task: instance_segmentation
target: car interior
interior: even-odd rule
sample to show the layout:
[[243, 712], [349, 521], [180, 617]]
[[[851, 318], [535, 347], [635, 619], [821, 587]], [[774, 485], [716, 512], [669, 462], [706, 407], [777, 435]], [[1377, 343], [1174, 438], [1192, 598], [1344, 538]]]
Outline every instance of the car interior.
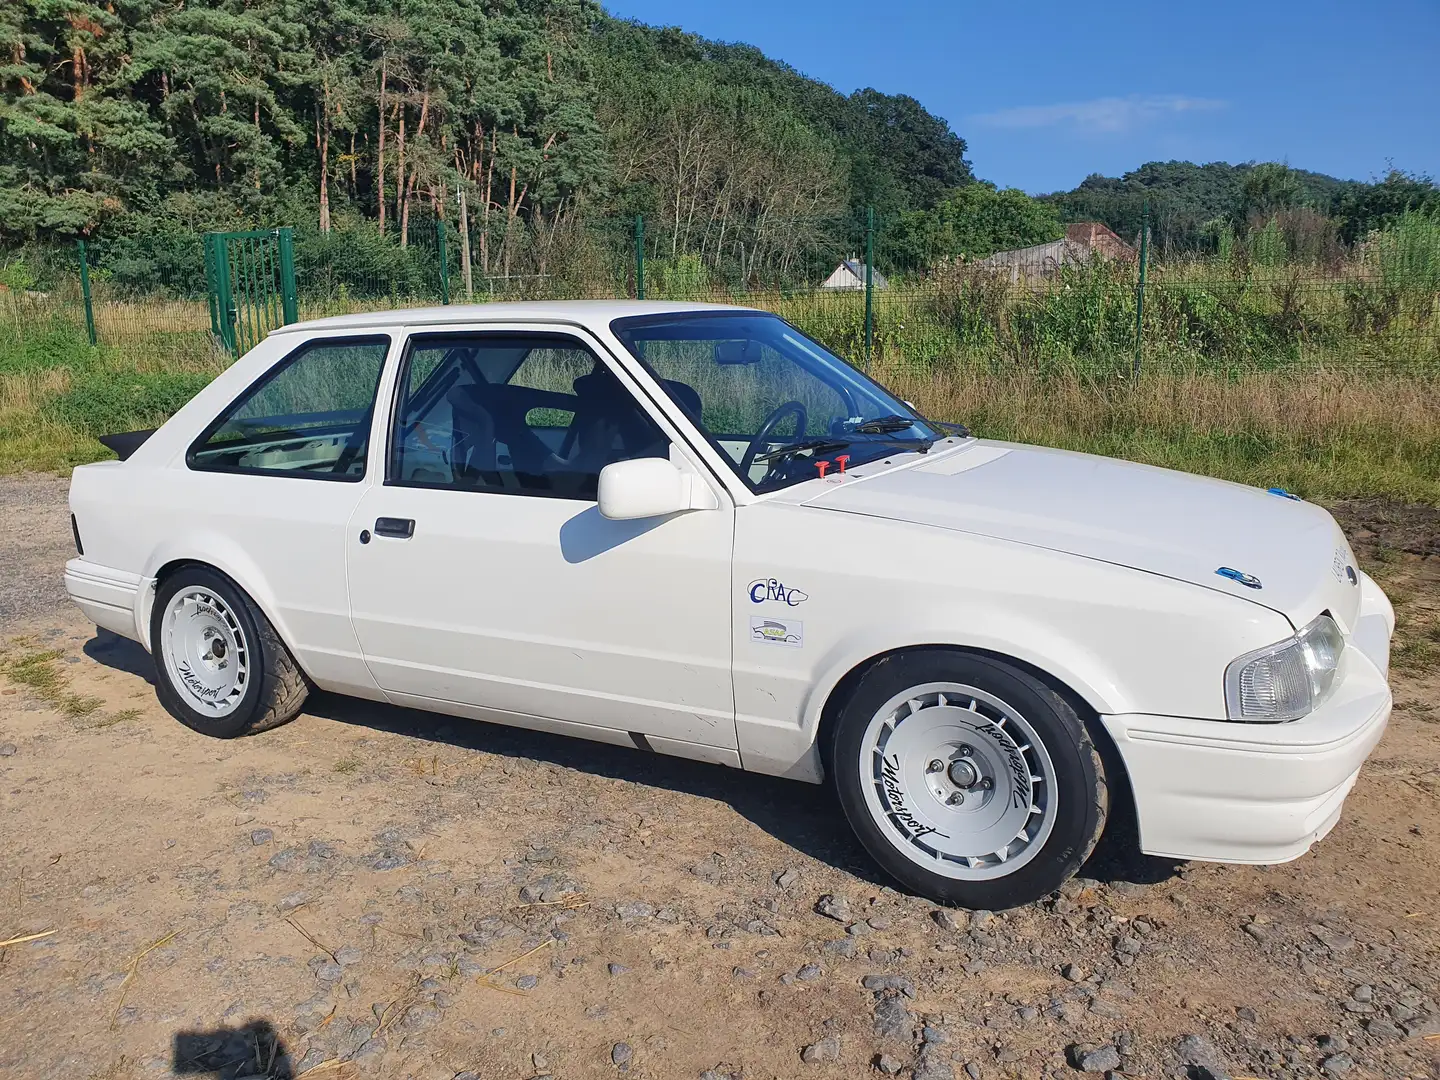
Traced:
[[[610, 370], [571, 338], [527, 336], [514, 338], [448, 335], [414, 340], [404, 378], [405, 392], [392, 441], [391, 479], [414, 485], [541, 494], [582, 499], [594, 499], [601, 469], [615, 461], [668, 454], [669, 441]], [[677, 400], [699, 406], [699, 395], [687, 385], [672, 385]]]

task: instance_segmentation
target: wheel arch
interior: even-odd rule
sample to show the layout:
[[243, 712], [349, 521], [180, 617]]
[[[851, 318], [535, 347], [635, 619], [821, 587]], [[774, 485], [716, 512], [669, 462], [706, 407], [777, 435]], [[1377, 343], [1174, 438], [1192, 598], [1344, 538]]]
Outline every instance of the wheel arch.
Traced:
[[222, 548], [213, 549], [206, 554], [198, 554], [200, 546], [170, 547], [156, 554], [153, 567], [144, 574], [149, 586], [142, 588], [138, 599], [137, 628], [143, 636], [142, 642], [147, 650], [152, 650], [151, 625], [155, 597], [162, 582], [188, 566], [203, 568], [220, 575], [241, 592], [257, 607], [293, 656], [292, 637], [279, 612], [273, 592], [251, 560], [239, 549], [227, 552]]
[[1076, 712], [1101, 757], [1109, 792], [1111, 821], [1113, 826], [1117, 809], [1129, 820], [1134, 820], [1135, 806], [1130, 780], [1121, 755], [1111, 735], [1100, 720], [1100, 712], [1090, 700], [1067, 681], [1025, 659], [992, 649], [963, 645], [931, 643], [929, 644], [897, 646], [859, 661], [835, 681], [820, 706], [818, 723], [815, 730], [815, 746], [825, 777], [833, 775], [831, 758], [834, 727], [843, 706], [863, 678], [879, 664], [900, 656], [924, 652], [958, 652], [992, 659], [1012, 666], [1043, 683], [1063, 699]]

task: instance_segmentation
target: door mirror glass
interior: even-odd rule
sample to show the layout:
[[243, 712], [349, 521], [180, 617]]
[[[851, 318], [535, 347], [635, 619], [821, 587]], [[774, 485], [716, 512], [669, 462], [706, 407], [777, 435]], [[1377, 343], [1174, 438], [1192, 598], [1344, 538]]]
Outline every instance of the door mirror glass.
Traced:
[[665, 516], [692, 508], [692, 478], [665, 458], [641, 458], [609, 464], [600, 472], [598, 486], [598, 507], [601, 514], [608, 519], [625, 520]]

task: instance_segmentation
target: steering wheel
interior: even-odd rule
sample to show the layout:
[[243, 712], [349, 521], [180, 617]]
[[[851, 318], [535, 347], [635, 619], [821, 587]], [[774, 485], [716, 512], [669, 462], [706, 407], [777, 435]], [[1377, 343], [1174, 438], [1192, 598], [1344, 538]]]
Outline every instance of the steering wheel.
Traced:
[[781, 404], [770, 413], [752, 439], [743, 454], [740, 465], [741, 477], [748, 477], [758, 455], [767, 445], [774, 430], [786, 417], [793, 414], [796, 418], [796, 441], [804, 436], [808, 419], [806, 407], [799, 401], [793, 400]]

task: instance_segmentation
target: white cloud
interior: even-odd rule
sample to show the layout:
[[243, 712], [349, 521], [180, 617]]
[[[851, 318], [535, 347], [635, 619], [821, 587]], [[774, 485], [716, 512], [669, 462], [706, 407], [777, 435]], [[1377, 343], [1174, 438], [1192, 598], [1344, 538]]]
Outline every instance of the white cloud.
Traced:
[[1190, 112], [1209, 111], [1225, 107], [1226, 101], [1177, 95], [1131, 95], [1124, 97], [1108, 97], [1079, 102], [1013, 107], [971, 117], [975, 122], [988, 127], [1015, 129], [1032, 129], [1064, 126], [1080, 134], [1110, 134], [1127, 132], [1164, 116]]

